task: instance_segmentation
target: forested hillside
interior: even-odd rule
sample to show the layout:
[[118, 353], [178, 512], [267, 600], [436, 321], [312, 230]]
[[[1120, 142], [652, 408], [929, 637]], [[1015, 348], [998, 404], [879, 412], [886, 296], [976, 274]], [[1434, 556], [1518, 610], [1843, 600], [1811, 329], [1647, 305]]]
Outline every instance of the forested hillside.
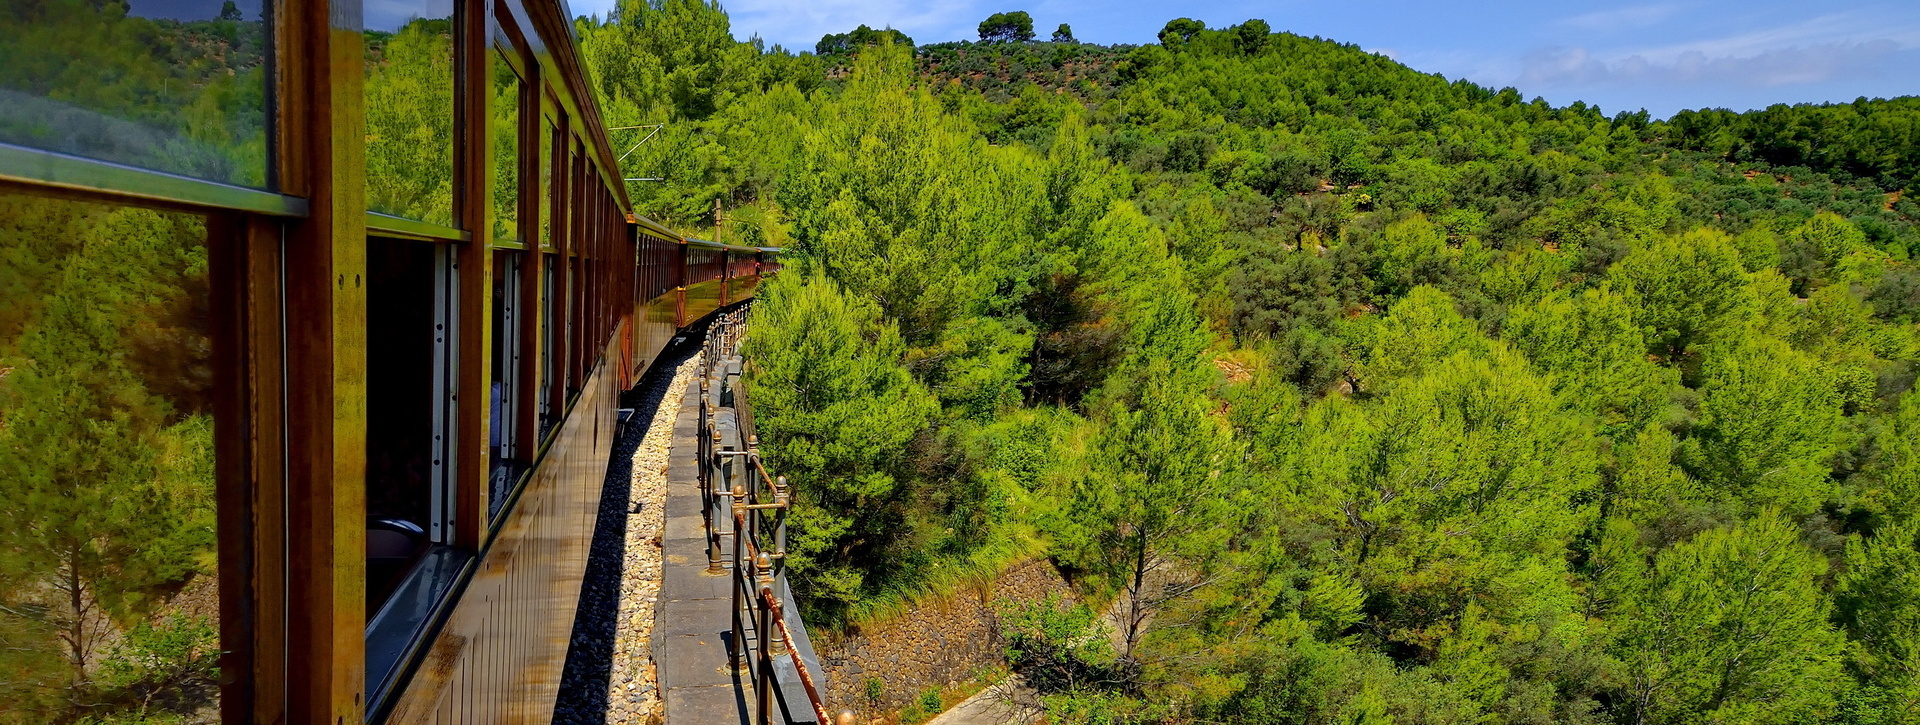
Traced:
[[812, 622], [831, 626], [886, 613], [917, 595], [1030, 556], [1047, 556], [1072, 577], [1088, 609], [1008, 611], [1013, 664], [1046, 693], [1052, 722], [1397, 723], [1899, 723], [1920, 721], [1920, 402], [1911, 394], [1920, 355], [1920, 208], [1913, 199], [1920, 110], [1913, 98], [1743, 113], [1691, 111], [1666, 120], [1546, 102], [1418, 72], [1349, 45], [1275, 32], [1259, 21], [1219, 30], [1176, 19], [1153, 45], [1127, 49], [1029, 41], [1006, 21], [982, 23], [983, 42], [909, 48], [872, 29], [822, 39], [823, 57], [731, 41], [723, 13], [699, 0], [629, 0], [613, 19], [578, 27], [611, 125], [668, 124], [627, 159], [640, 210], [677, 226], [711, 230], [714, 200], [727, 209], [723, 240], [786, 246], [790, 267], [761, 291], [748, 342], [751, 394], [774, 467], [798, 486], [793, 572]]

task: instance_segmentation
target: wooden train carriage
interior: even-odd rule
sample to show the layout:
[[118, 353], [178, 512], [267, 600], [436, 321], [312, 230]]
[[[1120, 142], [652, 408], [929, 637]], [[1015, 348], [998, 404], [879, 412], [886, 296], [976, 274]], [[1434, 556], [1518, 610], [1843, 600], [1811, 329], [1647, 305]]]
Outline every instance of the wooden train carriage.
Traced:
[[726, 283], [722, 299], [724, 304], [729, 305], [752, 299], [760, 281], [759, 263], [760, 253], [757, 247], [728, 247], [726, 252], [727, 264]]
[[632, 367], [636, 375], [648, 368], [657, 354], [665, 347], [683, 324], [681, 314], [681, 292], [685, 268], [685, 242], [681, 236], [649, 220], [642, 219], [634, 227], [638, 256], [635, 272], [635, 307], [633, 311], [633, 326], [637, 355]]
[[187, 703], [231, 723], [540, 722], [550, 718], [614, 427], [616, 400], [681, 326], [753, 292], [744, 265], [728, 280], [730, 248], [691, 241], [633, 215], [561, 0], [237, 0], [216, 11], [52, 0], [0, 8], [0, 36], [52, 71], [0, 75], [0, 285], [11, 296], [0, 326], [0, 499], [19, 502], [0, 552], [25, 563], [0, 577], [0, 610], [41, 614], [0, 623], [9, 664], [52, 675], [0, 683], [0, 720], [61, 720], [113, 714], [109, 704], [77, 706], [74, 692], [104, 693], [101, 653], [138, 623], [187, 621], [191, 591], [217, 593], [217, 634], [201, 650], [220, 653], [216, 702]]

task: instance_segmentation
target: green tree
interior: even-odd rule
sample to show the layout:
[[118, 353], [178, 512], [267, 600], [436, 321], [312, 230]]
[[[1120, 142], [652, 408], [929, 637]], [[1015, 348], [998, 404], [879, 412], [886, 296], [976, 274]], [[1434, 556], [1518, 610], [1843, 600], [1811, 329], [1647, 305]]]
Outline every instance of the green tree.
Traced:
[[1644, 599], [1634, 603], [1620, 642], [1631, 698], [1628, 704], [1637, 721], [1651, 723], [1717, 722], [1736, 723], [1793, 723], [1817, 721], [1831, 712], [1841, 676], [1842, 639], [1826, 620], [1831, 607], [1818, 584], [1826, 569], [1825, 560], [1801, 543], [1793, 526], [1772, 512], [1731, 527], [1708, 530], [1657, 555]]
[[1157, 35], [1162, 45], [1170, 49], [1181, 47], [1198, 34], [1206, 30], [1205, 23], [1188, 18], [1180, 18], [1168, 22]]
[[1725, 233], [1713, 230], [1700, 230], [1675, 237], [1660, 236], [1633, 250], [1609, 272], [1617, 288], [1628, 294], [1645, 324], [1651, 329], [1650, 346], [1671, 360], [1678, 360], [1712, 331], [1721, 329], [1744, 313], [1746, 279], [1739, 252]]
[[1799, 516], [1810, 513], [1837, 491], [1829, 475], [1828, 459], [1841, 447], [1841, 400], [1824, 364], [1774, 339], [1759, 337], [1731, 343], [1708, 354], [1704, 369], [1699, 419], [1686, 456], [1706, 483], [1755, 507], [1771, 506]]
[[907, 446], [937, 411], [937, 403], [902, 364], [906, 350], [896, 328], [881, 318], [877, 305], [847, 296], [836, 283], [816, 271], [792, 269], [763, 286], [743, 352], [749, 361], [747, 388], [772, 467], [792, 479], [799, 504], [794, 515], [793, 572], [815, 596], [846, 603], [858, 596], [864, 578], [858, 566], [900, 531], [888, 529], [901, 498], [899, 468], [907, 458]]
[[1055, 30], [1051, 37], [1051, 42], [1067, 44], [1076, 44], [1079, 42], [1075, 38], [1069, 24], [1065, 23], [1061, 23]]
[[[73, 718], [97, 698], [95, 675], [123, 624], [148, 616], [188, 579], [214, 571], [212, 424], [207, 414], [208, 345], [197, 314], [204, 309], [207, 267], [203, 223], [191, 216], [0, 196], [0, 249], [42, 248], [57, 264], [0, 267], [0, 287], [38, 289], [18, 334], [0, 338], [0, 516], [11, 523], [0, 529], [0, 616], [10, 637], [0, 653], [0, 669], [23, 676], [0, 680], [0, 696], [20, 704], [29, 720]], [[22, 273], [41, 277], [28, 285], [14, 277]], [[57, 657], [65, 667], [36, 669]]]
[[817, 55], [825, 55], [852, 51], [865, 47], [890, 42], [903, 47], [912, 48], [915, 44], [910, 37], [895, 29], [875, 30], [863, 24], [852, 31], [845, 33], [824, 35], [814, 48]]
[[1020, 43], [1031, 42], [1035, 37], [1031, 15], [1024, 11], [994, 13], [978, 25], [978, 34], [981, 41], [989, 43]]
[[1131, 375], [1123, 395], [1108, 401], [1099, 413], [1102, 424], [1093, 436], [1088, 470], [1075, 480], [1064, 518], [1054, 530], [1064, 559], [1094, 574], [1121, 596], [1121, 657], [1132, 659], [1154, 614], [1173, 600], [1190, 594], [1210, 577], [1244, 504], [1230, 466], [1233, 444], [1229, 429], [1208, 411], [1212, 406], [1191, 372], [1157, 359]]
[[1626, 296], [1605, 285], [1573, 295], [1559, 290], [1534, 303], [1512, 309], [1502, 335], [1550, 374], [1572, 408], [1597, 416], [1604, 432], [1629, 434], [1656, 420], [1667, 410], [1670, 394], [1679, 383], [1677, 370], [1656, 365], [1647, 359], [1644, 334], [1638, 323], [1640, 313]]
[[1900, 524], [1879, 529], [1869, 538], [1849, 539], [1846, 550], [1846, 567], [1835, 585], [1836, 618], [1859, 645], [1851, 650], [1853, 665], [1864, 674], [1867, 682], [1890, 694], [1895, 715], [1890, 721], [1907, 722], [1920, 715], [1920, 548], [1916, 547], [1916, 531], [1910, 524]]
[[[369, 59], [365, 80], [367, 204], [371, 210], [453, 227], [454, 49], [451, 20], [415, 19], [382, 43], [378, 60]], [[512, 173], [510, 161], [499, 173]], [[517, 104], [517, 97], [496, 100]], [[518, 148], [517, 143], [506, 145], [508, 152]], [[495, 129], [504, 134], [512, 129]]]
[[1249, 55], [1261, 52], [1266, 46], [1272, 30], [1266, 21], [1259, 19], [1251, 19], [1233, 28], [1235, 46], [1242, 52]]
[[1920, 504], [1920, 397], [1909, 393], [1901, 397], [1895, 410], [1883, 420], [1875, 438], [1877, 453], [1867, 467], [1865, 503], [1880, 514], [1899, 522], [1912, 521]]
[[1381, 395], [1377, 405], [1364, 406], [1334, 395], [1309, 406], [1300, 426], [1301, 442], [1279, 497], [1283, 509], [1299, 512], [1293, 526], [1316, 532], [1340, 569], [1354, 571], [1368, 592], [1368, 637], [1374, 642], [1411, 648], [1430, 659], [1449, 641], [1470, 603], [1479, 605], [1517, 635], [1573, 611], [1574, 597], [1563, 548], [1591, 520], [1595, 474], [1593, 441], [1576, 418], [1560, 410], [1552, 390], [1517, 353], [1497, 345], [1488, 350], [1452, 353]]
[[1795, 281], [1795, 290], [1803, 295], [1828, 281], [1833, 271], [1848, 254], [1867, 247], [1865, 234], [1849, 220], [1831, 212], [1822, 211], [1787, 233], [1783, 245], [1782, 271]]
[[1422, 286], [1415, 288], [1382, 317], [1373, 319], [1365, 331], [1366, 351], [1358, 371], [1362, 387], [1369, 390], [1383, 389], [1400, 379], [1415, 376], [1459, 351], [1478, 353], [1487, 349], [1487, 342], [1470, 320], [1459, 313], [1451, 296], [1433, 287]]

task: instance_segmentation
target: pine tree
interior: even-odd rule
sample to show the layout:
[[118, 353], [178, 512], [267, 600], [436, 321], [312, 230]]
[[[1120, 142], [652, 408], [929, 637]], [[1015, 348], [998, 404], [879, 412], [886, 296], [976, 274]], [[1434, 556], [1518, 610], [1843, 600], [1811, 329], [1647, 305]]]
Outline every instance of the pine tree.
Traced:
[[1815, 721], [1831, 712], [1842, 675], [1839, 659], [1843, 640], [1827, 621], [1830, 605], [1818, 584], [1826, 569], [1825, 560], [1802, 544], [1793, 526], [1771, 511], [1729, 528], [1710, 529], [1658, 555], [1645, 597], [1627, 621], [1620, 644], [1631, 686], [1630, 709], [1639, 723], [1723, 722], [1788, 724]]

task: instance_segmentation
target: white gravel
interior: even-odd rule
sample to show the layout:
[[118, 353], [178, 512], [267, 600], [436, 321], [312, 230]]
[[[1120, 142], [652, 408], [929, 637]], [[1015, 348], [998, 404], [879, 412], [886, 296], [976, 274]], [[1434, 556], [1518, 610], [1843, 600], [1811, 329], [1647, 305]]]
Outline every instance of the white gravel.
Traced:
[[645, 394], [645, 403], [659, 406], [632, 458], [632, 478], [618, 621], [613, 647], [606, 723], [657, 723], [663, 715], [652, 654], [651, 635], [662, 572], [661, 540], [667, 494], [667, 473], [674, 426], [686, 387], [696, 374], [702, 357], [696, 353], [680, 364], [668, 382], [663, 375]]

